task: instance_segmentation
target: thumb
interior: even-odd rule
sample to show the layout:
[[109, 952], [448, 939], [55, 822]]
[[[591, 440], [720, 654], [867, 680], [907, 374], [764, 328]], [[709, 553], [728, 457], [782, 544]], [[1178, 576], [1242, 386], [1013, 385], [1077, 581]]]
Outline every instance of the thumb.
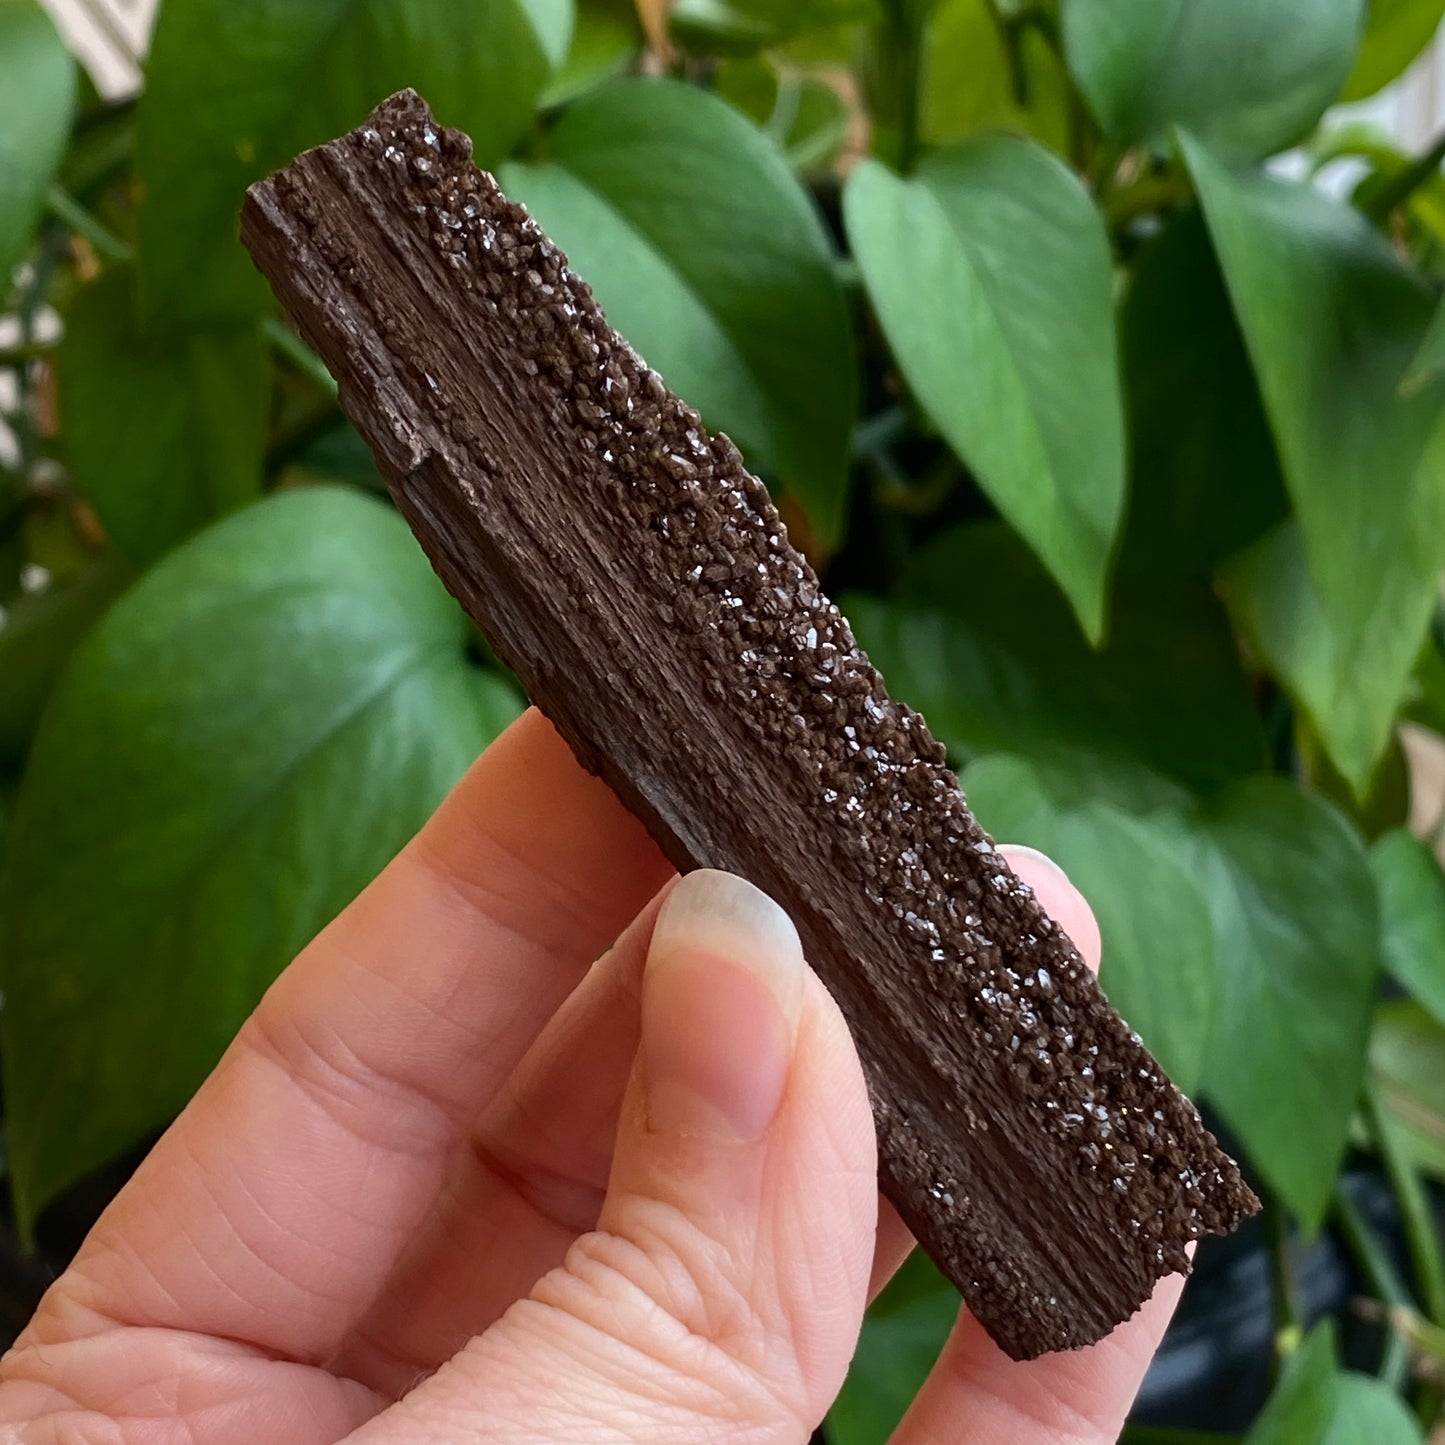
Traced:
[[750, 1445], [803, 1445], [841, 1387], [865, 1307], [877, 1211], [873, 1125], [860, 1066], [838, 1009], [804, 963], [797, 934], [783, 911], [756, 888], [728, 874], [699, 871], [678, 882], [658, 912], [643, 978], [641, 1044], [621, 1118], [609, 1188], [597, 1230], [576, 1240], [564, 1263], [411, 1395], [351, 1437], [361, 1445], [485, 1438], [495, 1442], [746, 1442]]

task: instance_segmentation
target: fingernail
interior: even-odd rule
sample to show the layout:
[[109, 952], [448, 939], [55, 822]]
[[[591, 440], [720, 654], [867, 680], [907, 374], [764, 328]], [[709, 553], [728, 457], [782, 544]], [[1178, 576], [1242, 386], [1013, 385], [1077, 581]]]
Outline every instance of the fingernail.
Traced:
[[683, 878], [665, 900], [654, 927], [643, 985], [642, 1077], [649, 1126], [655, 1131], [738, 1140], [759, 1139], [777, 1114], [787, 1084], [802, 1006], [805, 966], [797, 932], [785, 912], [767, 895], [740, 878], [722, 872], [700, 871]]

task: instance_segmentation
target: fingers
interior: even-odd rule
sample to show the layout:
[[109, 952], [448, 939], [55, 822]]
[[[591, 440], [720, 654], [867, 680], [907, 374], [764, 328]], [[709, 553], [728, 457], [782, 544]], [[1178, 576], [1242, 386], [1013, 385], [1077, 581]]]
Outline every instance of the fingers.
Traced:
[[841, 1383], [861, 1320], [876, 1199], [872, 1123], [857, 1057], [835, 1005], [804, 966], [797, 937], [782, 911], [741, 880], [702, 872], [679, 882], [658, 913], [643, 981], [641, 1045], [622, 1111], [611, 1177], [598, 1229], [577, 1241], [563, 1264], [431, 1379], [352, 1438], [359, 1445], [454, 1439], [483, 1419], [491, 1441], [681, 1442], [744, 1438], [756, 1445], [803, 1445]]
[[[1056, 862], [1033, 848], [1007, 844], [999, 850], [1017, 876], [1032, 888], [1040, 905], [1074, 943], [1086, 965], [1097, 974], [1102, 952], [1098, 925], [1087, 902]], [[913, 1238], [890, 1203], [880, 1199], [877, 1242], [869, 1298], [877, 1295], [915, 1247]]]
[[[573, 1238], [596, 1227], [611, 1163], [622, 1095], [639, 1041], [641, 974], [658, 900], [645, 911], [565, 1003], [481, 1120], [454, 1166], [433, 1213], [408, 1247], [395, 1274], [335, 1363], [336, 1369], [385, 1395], [396, 1395], [434, 1370], [562, 1260]], [[1083, 900], [1054, 864], [1029, 850], [1005, 850], [1022, 878], [1034, 885], [1044, 905], [1082, 939], [1091, 962], [1097, 964], [1097, 930]], [[912, 1238], [889, 1202], [880, 1200], [871, 1296], [881, 1289], [913, 1247]]]
[[1007, 1358], [966, 1311], [961, 1315], [940, 1359], [893, 1438], [892, 1445], [1034, 1445], [1110, 1445], [1117, 1440], [1145, 1372], [1182, 1293], [1183, 1277], [1173, 1276], [1160, 1281], [1153, 1298], [1106, 1339], [1085, 1349], [1021, 1363]]
[[279, 980], [198, 1096], [113, 1205], [31, 1328], [35, 1340], [131, 1325], [191, 1330], [248, 1343], [293, 1360], [325, 1361], [377, 1292], [403, 1244], [426, 1218], [456, 1144], [588, 965], [658, 889], [670, 871], [645, 833], [601, 783], [584, 773], [548, 723], [529, 712], [487, 751], [415, 841]]
[[642, 969], [663, 891], [630, 926], [564, 1002], [487, 1110], [455, 1160], [430, 1216], [407, 1247], [383, 1292], [334, 1361], [336, 1371], [393, 1398], [451, 1357], [469, 1339], [486, 1328], [562, 1259], [576, 1238], [596, 1227], [609, 1179], [622, 1101], [640, 1041]]

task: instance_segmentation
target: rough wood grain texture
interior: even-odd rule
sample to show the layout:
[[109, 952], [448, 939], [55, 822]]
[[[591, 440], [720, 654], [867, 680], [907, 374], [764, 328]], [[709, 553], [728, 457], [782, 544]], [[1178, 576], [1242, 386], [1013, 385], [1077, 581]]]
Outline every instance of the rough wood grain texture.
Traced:
[[471, 164], [467, 138], [437, 126], [418, 97], [402, 93], [353, 134], [308, 154], [249, 194], [242, 235], [292, 317], [338, 378], [342, 398], [439, 573], [576, 751], [636, 811], [679, 867], [713, 866], [743, 874], [784, 904], [854, 1031], [873, 1097], [885, 1193], [997, 1341], [1017, 1358], [1096, 1341], [1137, 1308], [1162, 1273], [1187, 1268], [1184, 1244], [1205, 1233], [1227, 1231], [1258, 1205], [1200, 1120], [1105, 1000], [1070, 943], [1008, 869], [974, 820], [921, 717], [893, 701], [730, 441], [712, 434], [607, 324], [587, 289], [529, 217]]

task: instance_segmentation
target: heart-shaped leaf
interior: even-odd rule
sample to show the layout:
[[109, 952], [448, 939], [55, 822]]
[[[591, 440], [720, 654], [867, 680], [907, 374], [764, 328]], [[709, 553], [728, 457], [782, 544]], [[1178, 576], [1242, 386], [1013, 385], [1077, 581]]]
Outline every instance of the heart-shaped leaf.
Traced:
[[479, 164], [494, 165], [531, 126], [534, 101], [549, 77], [549, 52], [571, 10], [570, 0], [470, 0], [323, 0], [278, 4], [271, 0], [166, 0], [157, 22], [138, 119], [137, 161], [144, 197], [139, 220], [141, 262], [148, 315], [186, 324], [231, 322], [256, 316], [272, 303], [237, 238], [237, 221], [246, 185], [312, 147], [358, 124], [382, 98], [408, 85], [422, 91], [440, 119], [471, 134]]
[[505, 167], [504, 187], [526, 204], [592, 287], [611, 321], [712, 426], [732, 434], [756, 469], [776, 474], [802, 505], [826, 550], [838, 540], [844, 515], [847, 454], [855, 404], [854, 349], [843, 295], [834, 276], [830, 243], [806, 193], [768, 138], [729, 105], [695, 88], [664, 81], [620, 80], [590, 93], [567, 110], [551, 137], [549, 164]]
[[1107, 579], [1125, 498], [1124, 430], [1112, 298], [1112, 261], [1102, 221], [1076, 175], [1038, 144], [1014, 138], [987, 135], [935, 152], [909, 181], [898, 178], [877, 162], [863, 162], [849, 176], [844, 199], [848, 235], [890, 346], [914, 393], [998, 508], [1038, 554], [1069, 599], [1086, 633], [1096, 641], [1104, 631]]
[[1165, 145], [1170, 127], [1186, 126], [1230, 159], [1257, 160], [1304, 136], [1345, 84], [1359, 41], [1367, 0], [1094, 0], [1063, 0], [1061, 21], [1068, 64], [1105, 131], [1118, 143]]
[[[1333, 203], [1310, 186], [1230, 173], [1196, 141], [1185, 140], [1185, 150], [1270, 419], [1328, 639], [1309, 648], [1308, 663], [1321, 676], [1305, 688], [1303, 647], [1289, 648], [1294, 666], [1280, 674], [1311, 706], [1317, 728], [1340, 769], [1361, 792], [1386, 741], [1377, 724], [1398, 706], [1413, 658], [1445, 559], [1445, 376], [1412, 391], [1400, 385], [1419, 352], [1434, 310], [1430, 291], [1356, 211]], [[1359, 689], [1366, 673], [1376, 715], [1373, 736], [1345, 738], [1328, 709], [1314, 710], [1322, 694]], [[1264, 574], [1253, 591], [1256, 602], [1295, 600], [1295, 615], [1261, 607], [1261, 632], [1278, 631], [1283, 642], [1295, 631], [1302, 584], [1288, 586]], [[1386, 635], [1395, 635], [1398, 646], [1380, 649]]]
[[268, 499], [211, 528], [166, 558], [121, 599], [75, 655], [46, 712], [20, 791], [0, 893], [3, 952], [3, 1053], [8, 1137], [17, 1209], [23, 1227], [65, 1185], [166, 1122], [198, 1084], [276, 972], [386, 863], [480, 749], [518, 710], [510, 689], [466, 663], [460, 617], [395, 512], [354, 492], [306, 488]]

